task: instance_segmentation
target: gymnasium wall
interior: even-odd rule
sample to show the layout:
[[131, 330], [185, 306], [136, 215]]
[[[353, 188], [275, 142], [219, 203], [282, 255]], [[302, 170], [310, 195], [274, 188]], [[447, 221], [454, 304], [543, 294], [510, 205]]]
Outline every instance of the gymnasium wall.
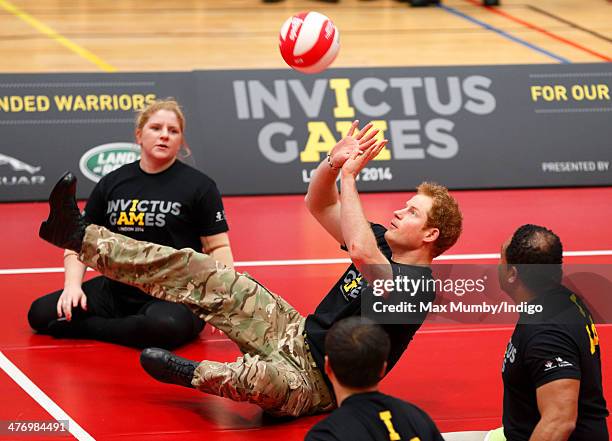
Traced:
[[187, 140], [193, 154], [185, 160], [213, 177], [224, 195], [304, 193], [313, 170], [340, 137], [347, 131], [353, 119], [373, 122], [390, 144], [361, 174], [360, 188], [365, 191], [399, 191], [412, 189], [423, 180], [435, 180], [454, 189], [612, 185], [612, 64], [593, 64], [331, 69], [313, 77], [286, 70], [252, 70], [103, 74], [0, 74], [0, 201], [45, 200], [53, 184], [66, 169], [79, 175], [79, 198], [86, 198], [97, 180], [106, 173], [139, 157], [133, 136], [135, 112], [155, 98], [176, 97], [183, 106], [187, 117]]

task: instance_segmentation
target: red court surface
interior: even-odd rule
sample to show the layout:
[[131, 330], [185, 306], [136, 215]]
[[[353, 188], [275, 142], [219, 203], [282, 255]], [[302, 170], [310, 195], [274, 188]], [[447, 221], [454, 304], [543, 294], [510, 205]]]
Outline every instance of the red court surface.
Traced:
[[[59, 340], [31, 333], [25, 317], [32, 299], [63, 286], [63, 274], [53, 269], [61, 266], [61, 252], [37, 238], [38, 223], [46, 216], [47, 205], [42, 203], [0, 204], [1, 232], [0, 278], [3, 318], [0, 325], [0, 351], [58, 406], [84, 430], [76, 435], [78, 439], [117, 440], [299, 440], [320, 416], [274, 422], [253, 405], [236, 403], [179, 387], [155, 382], [139, 367], [137, 350], [86, 340]], [[382, 381], [382, 390], [410, 401], [428, 411], [442, 431], [485, 430], [501, 425], [501, 360], [513, 326], [427, 325], [423, 326], [394, 370]], [[231, 229], [230, 233], [235, 259], [243, 269], [288, 300], [303, 314], [311, 312], [335, 281], [345, 264], [323, 262], [290, 262], [294, 260], [347, 258], [308, 214], [301, 195], [269, 197], [229, 197], [224, 199]], [[500, 245], [521, 223], [543, 224], [559, 234], [567, 252], [587, 252], [585, 256], [566, 256], [566, 263], [612, 263], [612, 188], [454, 192], [464, 212], [465, 230], [457, 245], [446, 253], [463, 262], [496, 263], [496, 258], [481, 255], [498, 253]], [[5, 372], [0, 370], [0, 420], [51, 420], [52, 416]], [[238, 353], [229, 340], [206, 329], [199, 340], [177, 351], [181, 355], [194, 359], [232, 360]], [[387, 225], [393, 209], [401, 207], [410, 196], [406, 193], [364, 194], [364, 204], [370, 219]], [[612, 327], [599, 325], [605, 391], [611, 400], [609, 381], [612, 376]], [[0, 435], [0, 439], [73, 439], [72, 435], [56, 437]]]

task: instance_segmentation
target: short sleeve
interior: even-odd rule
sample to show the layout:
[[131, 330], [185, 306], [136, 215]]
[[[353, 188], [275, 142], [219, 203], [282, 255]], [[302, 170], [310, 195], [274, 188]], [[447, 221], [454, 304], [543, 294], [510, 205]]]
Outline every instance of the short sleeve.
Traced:
[[[370, 222], [370, 226], [375, 238], [378, 247], [385, 256], [389, 259], [391, 255], [391, 251], [388, 244], [385, 239], [384, 236], [387, 229], [381, 225]], [[340, 248], [344, 251], [347, 251], [346, 245], [342, 244]]]
[[214, 181], [208, 188], [207, 191], [197, 198], [194, 210], [196, 217], [196, 221], [199, 226], [198, 231], [200, 236], [208, 236], [225, 232], [229, 230], [220, 193]]
[[423, 421], [428, 428], [428, 438], [423, 439], [429, 439], [433, 441], [444, 441], [444, 439], [438, 428], [434, 422], [428, 414], [424, 411], [416, 406], [415, 407], [423, 420]]
[[390, 248], [384, 237], [387, 230], [385, 227], [379, 224], [371, 223], [371, 227], [377, 243], [377, 245], [383, 254], [387, 255], [386, 250]]
[[94, 224], [102, 226], [106, 226], [105, 214], [107, 201], [103, 189], [103, 181], [99, 181], [95, 186], [87, 201], [84, 211], [84, 220], [88, 223]]
[[538, 387], [555, 380], [562, 379], [581, 379], [579, 352], [578, 347], [568, 332], [561, 327], [557, 327], [544, 330], [536, 334], [529, 339], [524, 349], [524, 354], [525, 365], [534, 384]]

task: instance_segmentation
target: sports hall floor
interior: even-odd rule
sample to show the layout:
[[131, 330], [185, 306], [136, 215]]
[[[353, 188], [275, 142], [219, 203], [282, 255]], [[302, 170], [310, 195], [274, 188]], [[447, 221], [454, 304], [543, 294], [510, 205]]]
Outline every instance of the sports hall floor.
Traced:
[[[293, 0], [265, 5], [254, 0], [216, 1], [187, 0], [173, 3], [158, 1], [0, 0], [0, 72], [57, 72], [152, 71], [218, 68], [283, 68], [276, 46], [277, 29], [287, 16], [299, 10], [316, 9], [332, 17], [342, 32], [342, 48], [335, 66], [369, 66], [609, 62], [612, 56], [612, 3], [601, 0], [502, 1], [503, 7], [491, 11], [470, 0], [448, 0], [443, 7], [414, 10], [395, 0], [341, 0], [336, 4]], [[61, 252], [37, 239], [38, 223], [47, 215], [45, 203], [0, 203], [0, 304], [0, 421], [70, 419], [71, 434], [63, 436], [13, 436], [0, 433], [0, 439], [159, 440], [299, 440], [319, 416], [283, 422], [265, 419], [258, 408], [155, 382], [140, 369], [137, 350], [86, 340], [59, 340], [32, 334], [26, 322], [26, 311], [33, 298], [62, 286]], [[413, 402], [429, 412], [442, 431], [483, 430], [501, 425], [501, 360], [513, 326], [472, 326], [424, 325], [392, 373], [382, 382], [382, 390]], [[612, 188], [478, 191], [455, 191], [465, 217], [465, 231], [458, 244], [446, 253], [451, 262], [495, 263], [500, 244], [522, 223], [539, 223], [556, 231], [564, 241], [567, 263], [612, 263]], [[334, 260], [347, 258], [307, 214], [301, 196], [225, 197], [233, 250], [240, 267], [289, 300], [301, 313], [311, 312], [345, 265]], [[207, 329], [199, 340], [177, 351], [180, 355], [195, 359], [231, 360], [238, 354], [231, 342]], [[410, 193], [366, 194], [364, 200], [369, 218], [387, 225], [392, 210], [402, 205]], [[612, 372], [612, 327], [599, 324], [603, 364], [604, 386], [609, 403]]]

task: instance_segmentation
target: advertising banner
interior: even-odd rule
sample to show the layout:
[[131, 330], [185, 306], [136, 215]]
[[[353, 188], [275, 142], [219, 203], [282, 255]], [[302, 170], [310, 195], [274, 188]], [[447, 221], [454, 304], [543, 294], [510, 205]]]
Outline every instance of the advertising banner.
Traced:
[[56, 179], [67, 169], [79, 175], [79, 198], [86, 198], [98, 179], [109, 171], [138, 158], [138, 147], [134, 143], [134, 120], [137, 111], [156, 98], [175, 97], [183, 106], [187, 120], [186, 140], [193, 153], [186, 161], [213, 177], [224, 195], [304, 193], [317, 165], [357, 118], [362, 125], [370, 121], [380, 130], [378, 137], [390, 140], [385, 150], [360, 173], [361, 191], [408, 191], [426, 179], [439, 182], [453, 189], [469, 189], [612, 185], [610, 162], [612, 154], [612, 65], [604, 63], [592, 64], [330, 69], [313, 77], [288, 70], [251, 70], [113, 74], [54, 74], [0, 75], [0, 201], [45, 200]]
[[190, 114], [193, 104], [193, 73], [137, 73], [131, 74], [13, 74], [0, 76], [0, 130], [2, 134], [0, 146], [0, 201], [45, 200], [54, 184], [64, 171], [71, 170], [79, 177], [78, 197], [86, 198], [99, 178], [113, 169], [138, 158], [139, 148], [135, 144], [134, 132], [136, 112], [157, 98], [176, 97]]
[[[318, 76], [308, 76], [286, 71], [249, 71], [197, 72], [197, 97], [208, 139], [214, 140], [216, 153], [207, 156], [207, 169], [228, 171], [216, 177], [225, 194], [305, 193], [312, 172], [333, 146], [348, 130], [353, 120], [358, 119], [364, 124], [370, 121], [380, 130], [379, 139], [389, 139], [389, 145], [362, 171], [360, 189], [368, 191], [404, 191], [412, 189], [425, 180], [433, 180], [455, 189], [605, 185], [612, 184], [610, 161], [612, 157], [612, 66], [608, 64], [584, 64], [580, 65], [544, 65], [410, 68], [331, 69]], [[212, 100], [216, 105], [204, 105]]]

